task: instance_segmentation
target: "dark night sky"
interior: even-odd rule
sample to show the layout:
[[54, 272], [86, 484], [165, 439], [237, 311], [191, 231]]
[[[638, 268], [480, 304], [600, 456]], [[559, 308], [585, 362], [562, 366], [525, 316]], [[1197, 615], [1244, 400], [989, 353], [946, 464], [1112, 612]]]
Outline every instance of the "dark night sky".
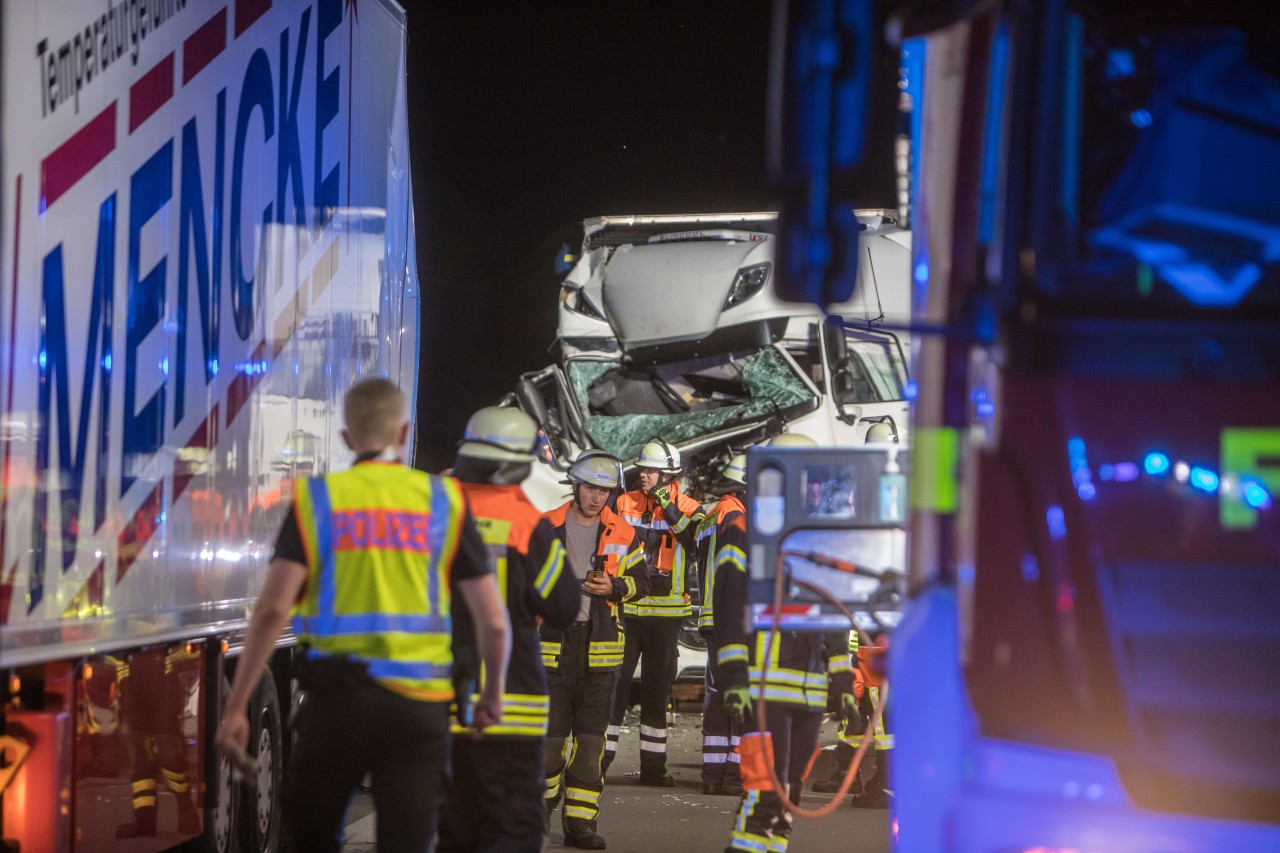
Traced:
[[469, 414], [512, 390], [519, 373], [547, 365], [559, 291], [551, 270], [556, 251], [572, 224], [592, 215], [771, 208], [764, 178], [765, 92], [770, 6], [766, 0], [658, 0], [647, 2], [409, 2], [408, 74], [419, 268], [425, 306], [419, 411], [419, 461], [435, 471], [448, 464]]
[[519, 374], [548, 364], [559, 289], [551, 272], [555, 252], [571, 224], [591, 215], [766, 207], [763, 179], [764, 100], [769, 10], [768, 2], [685, 2], [632, 4], [565, 2], [408, 2], [410, 115], [420, 275], [425, 305], [419, 432], [420, 458], [434, 470], [448, 463], [468, 415], [512, 389]]

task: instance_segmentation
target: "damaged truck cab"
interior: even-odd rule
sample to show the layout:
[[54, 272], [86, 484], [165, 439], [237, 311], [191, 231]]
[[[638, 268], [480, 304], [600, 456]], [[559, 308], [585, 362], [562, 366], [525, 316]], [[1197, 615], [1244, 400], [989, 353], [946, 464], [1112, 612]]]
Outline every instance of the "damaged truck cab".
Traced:
[[899, 228], [893, 215], [880, 210], [858, 212], [863, 229], [857, 296], [824, 314], [813, 306], [782, 302], [776, 296], [774, 255], [776, 212], [597, 217], [584, 221], [582, 249], [562, 283], [554, 365], [521, 377], [513, 401], [536, 419], [545, 437], [542, 460], [524, 486], [533, 500], [548, 507], [564, 498], [563, 471], [578, 452], [587, 447], [602, 448], [630, 463], [646, 440], [657, 435], [679, 447], [685, 459], [688, 491], [702, 498], [732, 454], [786, 430], [805, 433], [824, 445], [861, 444], [874, 424], [887, 426], [873, 432], [905, 440], [910, 382], [906, 338], [896, 332], [910, 317], [910, 233]]

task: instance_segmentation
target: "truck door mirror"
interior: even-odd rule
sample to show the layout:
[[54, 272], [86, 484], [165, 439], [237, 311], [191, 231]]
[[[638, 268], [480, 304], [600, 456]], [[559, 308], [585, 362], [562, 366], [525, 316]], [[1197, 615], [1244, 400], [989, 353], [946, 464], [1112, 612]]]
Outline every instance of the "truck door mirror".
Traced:
[[526, 376], [519, 380], [516, 387], [516, 397], [520, 407], [535, 420], [539, 426], [545, 428], [548, 416], [547, 406], [533, 378]]

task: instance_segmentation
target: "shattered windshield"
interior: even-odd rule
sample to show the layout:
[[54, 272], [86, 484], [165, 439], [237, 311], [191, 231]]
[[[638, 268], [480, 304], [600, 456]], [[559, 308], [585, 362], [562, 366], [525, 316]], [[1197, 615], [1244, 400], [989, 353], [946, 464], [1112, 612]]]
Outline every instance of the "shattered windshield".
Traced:
[[629, 367], [613, 361], [575, 360], [567, 365], [570, 384], [584, 418], [583, 426], [594, 445], [625, 460], [635, 459], [643, 443], [656, 436], [677, 444], [715, 431], [759, 420], [814, 401], [814, 395], [791, 363], [774, 347], [763, 347], [642, 368]]

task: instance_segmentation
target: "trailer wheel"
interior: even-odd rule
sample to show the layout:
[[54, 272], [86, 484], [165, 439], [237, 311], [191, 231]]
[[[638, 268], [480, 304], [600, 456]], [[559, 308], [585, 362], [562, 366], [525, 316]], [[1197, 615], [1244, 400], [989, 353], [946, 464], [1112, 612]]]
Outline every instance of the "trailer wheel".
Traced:
[[[210, 748], [208, 760], [210, 765], [207, 775], [203, 819], [203, 834], [181, 847], [185, 853], [237, 853], [236, 838], [240, 796], [239, 785], [234, 782], [230, 762], [215, 749]], [[217, 706], [221, 709], [230, 690], [229, 682], [223, 677], [221, 694]], [[217, 720], [209, 730], [210, 743]]]
[[273, 674], [268, 670], [264, 674], [254, 694], [250, 707], [250, 729], [249, 752], [259, 760], [259, 767], [256, 787], [246, 787], [242, 789], [240, 820], [241, 847], [247, 853], [274, 853], [280, 845], [281, 833], [281, 784], [283, 776], [284, 747], [280, 704]]

